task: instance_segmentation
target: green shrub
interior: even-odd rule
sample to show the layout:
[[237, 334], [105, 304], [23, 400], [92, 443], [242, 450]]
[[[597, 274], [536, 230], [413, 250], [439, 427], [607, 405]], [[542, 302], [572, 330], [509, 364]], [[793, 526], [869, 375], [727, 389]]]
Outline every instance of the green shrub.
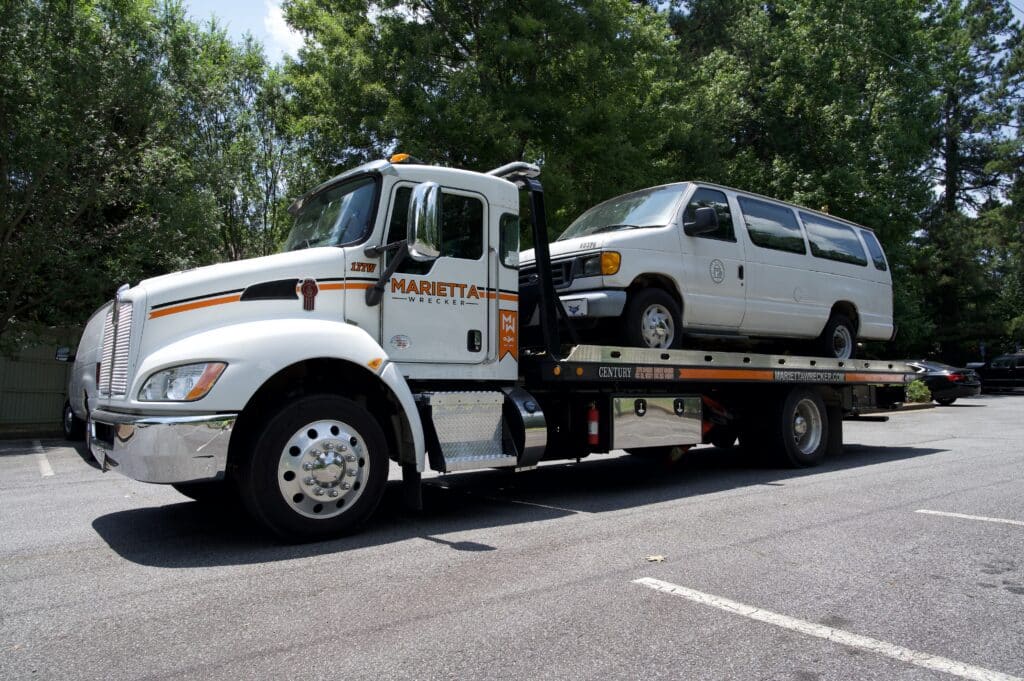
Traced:
[[931, 393], [925, 384], [919, 380], [914, 380], [906, 387], [906, 402], [927, 402], [931, 401]]

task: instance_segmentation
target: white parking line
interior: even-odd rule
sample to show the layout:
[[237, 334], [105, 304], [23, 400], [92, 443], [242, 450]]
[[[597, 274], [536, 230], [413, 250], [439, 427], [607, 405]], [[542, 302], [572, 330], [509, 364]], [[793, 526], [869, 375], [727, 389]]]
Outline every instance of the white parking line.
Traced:
[[956, 518], [981, 521], [998, 523], [1021, 526], [1024, 526], [1024, 521], [963, 514], [957, 513], [929, 510], [924, 509], [920, 509], [915, 511], [917, 513]]
[[1024, 681], [1017, 677], [960, 662], [928, 653], [917, 651], [868, 637], [783, 615], [653, 578], [640, 578], [633, 582], [652, 589], [755, 620], [855, 648], [869, 651], [931, 670], [942, 672], [977, 681]]
[[49, 477], [54, 476], [54, 472], [48, 460], [39, 440], [33, 440], [33, 448], [36, 454], [37, 461], [39, 468], [41, 477]]

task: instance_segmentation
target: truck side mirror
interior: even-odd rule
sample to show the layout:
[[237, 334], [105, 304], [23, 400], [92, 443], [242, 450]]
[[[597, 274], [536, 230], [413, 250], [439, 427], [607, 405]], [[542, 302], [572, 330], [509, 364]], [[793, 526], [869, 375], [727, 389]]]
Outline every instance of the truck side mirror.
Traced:
[[698, 236], [711, 233], [717, 230], [719, 226], [717, 213], [714, 208], [705, 206], [696, 209], [693, 222], [684, 222], [684, 232], [690, 236]]
[[434, 182], [423, 182], [414, 189], [410, 200], [408, 216], [408, 253], [416, 262], [428, 262], [436, 259], [440, 254], [440, 186]]
[[69, 347], [61, 346], [55, 351], [55, 360], [59, 362], [72, 362], [75, 360], [75, 356]]

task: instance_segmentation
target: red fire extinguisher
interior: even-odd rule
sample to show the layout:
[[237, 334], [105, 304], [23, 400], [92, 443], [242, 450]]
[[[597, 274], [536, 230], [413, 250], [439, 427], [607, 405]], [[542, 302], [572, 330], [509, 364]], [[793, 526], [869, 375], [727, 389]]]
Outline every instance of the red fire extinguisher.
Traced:
[[589, 445], [597, 446], [599, 443], [599, 412], [594, 402], [589, 404], [587, 412], [587, 441]]

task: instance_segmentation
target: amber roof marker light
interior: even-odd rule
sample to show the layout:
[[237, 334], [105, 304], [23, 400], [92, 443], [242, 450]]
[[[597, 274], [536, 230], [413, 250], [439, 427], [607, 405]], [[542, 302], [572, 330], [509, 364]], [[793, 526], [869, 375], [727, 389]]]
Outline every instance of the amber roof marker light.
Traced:
[[390, 163], [395, 164], [405, 163], [412, 164], [423, 164], [420, 160], [408, 153], [396, 153], [391, 155], [388, 159]]

